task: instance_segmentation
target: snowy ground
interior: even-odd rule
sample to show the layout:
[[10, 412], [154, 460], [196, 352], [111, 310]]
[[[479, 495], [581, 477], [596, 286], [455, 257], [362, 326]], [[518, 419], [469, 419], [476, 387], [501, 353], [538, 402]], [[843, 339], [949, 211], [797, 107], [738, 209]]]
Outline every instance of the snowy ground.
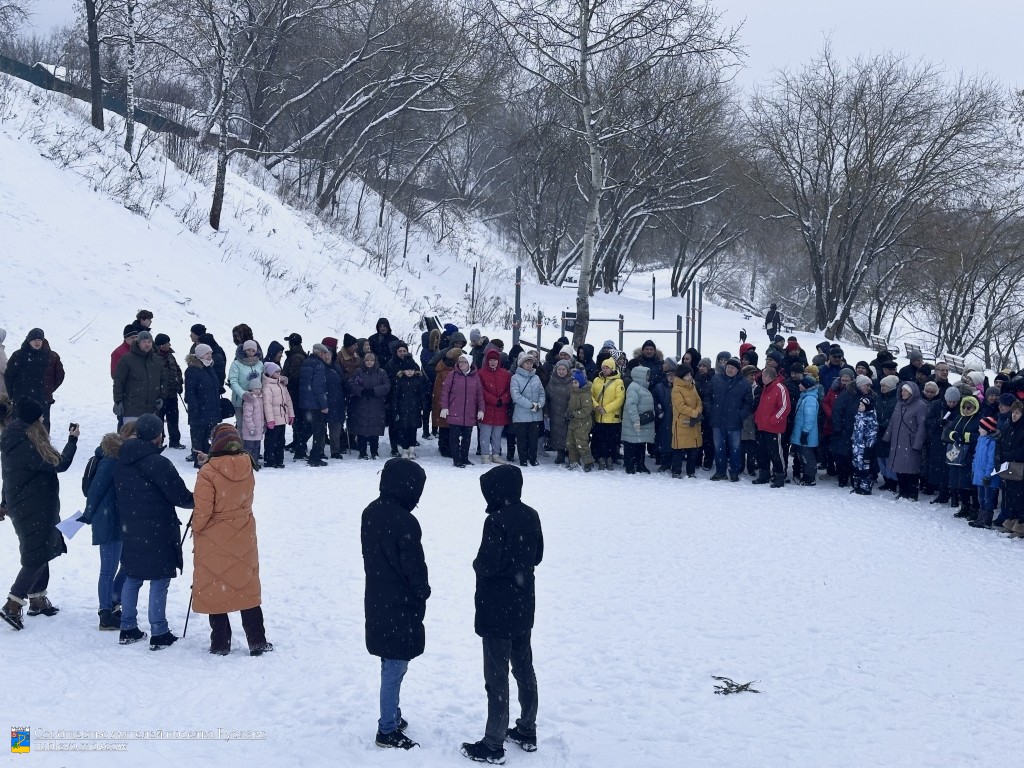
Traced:
[[[854, 499], [828, 481], [817, 487], [774, 490], [749, 485], [607, 473], [571, 474], [550, 464], [527, 470], [525, 498], [541, 512], [547, 554], [537, 573], [538, 611], [534, 645], [541, 697], [538, 753], [509, 752], [509, 766], [1019, 766], [1021, 753], [1012, 734], [1024, 699], [1014, 582], [1024, 544], [968, 528], [935, 506], [898, 504], [888, 495]], [[263, 659], [245, 657], [237, 618], [234, 655], [210, 657], [204, 618], [193, 616], [186, 638], [165, 652], [117, 645], [116, 634], [96, 632], [95, 595], [98, 555], [85, 530], [53, 564], [52, 599], [63, 608], [59, 616], [30, 618], [24, 632], [0, 631], [8, 682], [0, 699], [0, 722], [32, 727], [35, 756], [18, 760], [40, 765], [111, 765], [336, 766], [462, 766], [458, 743], [481, 737], [485, 715], [479, 642], [473, 632], [473, 559], [484, 518], [476, 467], [457, 471], [424, 446], [427, 488], [418, 511], [434, 593], [427, 607], [427, 653], [413, 663], [404, 687], [403, 710], [422, 749], [408, 755], [374, 748], [378, 664], [364, 649], [358, 514], [376, 494], [379, 466], [349, 459], [318, 471], [300, 465], [258, 474], [256, 503], [268, 635], [277, 650]], [[137, 308], [148, 306], [182, 353], [189, 325], [201, 319], [226, 343], [232, 324], [249, 321], [263, 343], [297, 329], [310, 341], [346, 331], [368, 333], [377, 314], [406, 306], [393, 284], [326, 255], [318, 233], [233, 176], [230, 189], [253, 200], [230, 206], [236, 255], [224, 255], [221, 239], [194, 233], [171, 213], [194, 188], [178, 177], [149, 220], [131, 213], [52, 160], [60, 121], [33, 129], [22, 114], [0, 126], [0, 233], [6, 268], [0, 287], [0, 326], [8, 329], [9, 354], [36, 324], [45, 329], [69, 370], [54, 411], [55, 432], [72, 419], [83, 424], [82, 451], [62, 485], [64, 514], [82, 508], [78, 479], [88, 454], [112, 424], [107, 358]], [[626, 315], [631, 328], [672, 328], [683, 302], [659, 297], [657, 320], [649, 320], [648, 276], [638, 276], [621, 296], [596, 296], [594, 316]], [[124, 753], [41, 753], [47, 735], [83, 731], [162, 731], [165, 738], [131, 740]], [[703, 354], [736, 349], [741, 326], [764, 353], [759, 322], [708, 305], [704, 314]], [[275, 251], [293, 276], [316, 272], [315, 286], [293, 295], [241, 258], [278, 228], [286, 243]], [[458, 278], [410, 263], [404, 271], [419, 292], [462, 282], [468, 261], [435, 254]], [[526, 286], [523, 304], [554, 312], [573, 305], [573, 291]], [[184, 629], [190, 568], [172, 584], [168, 606], [172, 631]], [[172, 739], [173, 731], [262, 730], [258, 741]], [[0, 522], [0, 579], [10, 579], [18, 567], [11, 525]], [[755, 683], [761, 694], [714, 695], [712, 674]], [[397, 333], [414, 337], [413, 316], [392, 316]], [[592, 342], [617, 337], [608, 324], [593, 328]], [[191, 485], [193, 474], [178, 452], [169, 452]], [[848, 360], [871, 359], [871, 352], [846, 346]], [[506, 329], [484, 327], [484, 332], [511, 340]], [[628, 334], [627, 351], [649, 334]], [[799, 335], [808, 350], [820, 339]]]

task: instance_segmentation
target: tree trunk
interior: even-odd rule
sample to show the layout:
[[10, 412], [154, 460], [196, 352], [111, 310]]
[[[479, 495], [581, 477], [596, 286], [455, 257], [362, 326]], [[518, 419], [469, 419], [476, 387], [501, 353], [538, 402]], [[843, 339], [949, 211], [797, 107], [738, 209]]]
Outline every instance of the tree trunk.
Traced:
[[104, 131], [103, 98], [103, 87], [100, 69], [100, 49], [96, 0], [85, 0], [87, 20], [87, 44], [89, 52], [91, 100], [91, 122], [94, 128]]
[[125, 22], [127, 37], [126, 105], [126, 132], [124, 144], [124, 149], [131, 154], [134, 140], [135, 124], [135, 107], [136, 103], [135, 94], [136, 50], [136, 38], [134, 13], [136, 6], [136, 0], [126, 0]]
[[218, 141], [216, 174], [214, 192], [209, 221], [211, 227], [215, 230], [220, 230], [220, 220], [224, 201], [228, 155], [228, 118], [229, 110], [227, 94], [227, 78], [222, 76], [223, 95], [220, 102], [218, 117], [219, 134]]

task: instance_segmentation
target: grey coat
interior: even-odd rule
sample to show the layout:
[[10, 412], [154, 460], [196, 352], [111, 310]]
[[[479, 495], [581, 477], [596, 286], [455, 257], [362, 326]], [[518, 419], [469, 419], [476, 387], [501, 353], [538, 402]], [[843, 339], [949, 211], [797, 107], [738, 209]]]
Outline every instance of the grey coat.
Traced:
[[565, 417], [567, 412], [572, 380], [571, 376], [560, 377], [556, 374], [552, 374], [546, 389], [547, 397], [547, 410], [550, 423], [550, 443], [553, 449], [558, 451], [565, 450], [568, 426]]
[[348, 428], [351, 433], [358, 436], [382, 436], [385, 432], [385, 408], [391, 384], [387, 375], [378, 365], [368, 369], [364, 363], [351, 375], [346, 383], [346, 389], [350, 398], [348, 421]]
[[631, 376], [632, 380], [626, 392], [623, 414], [621, 438], [623, 442], [634, 443], [652, 443], [656, 440], [654, 420], [647, 424], [638, 426], [641, 412], [654, 410], [654, 401], [653, 396], [649, 390], [649, 369], [643, 366], [633, 368]]
[[[514, 404], [513, 423], [524, 423], [538, 421], [543, 421], [543, 410], [546, 400], [544, 389], [540, 379], [534, 371], [528, 371], [522, 368], [517, 368], [511, 378], [510, 389], [512, 400]], [[531, 410], [531, 405], [534, 401], [541, 407], [535, 411]]]
[[895, 407], [883, 439], [890, 443], [889, 466], [896, 474], [921, 474], [923, 450], [928, 438], [927, 426], [928, 404], [921, 398], [917, 384], [913, 382], [901, 382], [897, 390], [900, 393], [905, 386], [913, 390], [910, 398], [906, 400], [900, 398]]

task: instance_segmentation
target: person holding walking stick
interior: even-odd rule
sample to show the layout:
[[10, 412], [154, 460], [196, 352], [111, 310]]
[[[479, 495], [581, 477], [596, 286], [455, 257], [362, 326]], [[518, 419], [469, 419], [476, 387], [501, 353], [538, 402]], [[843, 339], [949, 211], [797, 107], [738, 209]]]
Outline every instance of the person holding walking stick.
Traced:
[[210, 453], [198, 474], [194, 493], [195, 505], [191, 522], [194, 544], [192, 607], [197, 613], [208, 614], [211, 628], [210, 654], [227, 655], [231, 649], [231, 629], [228, 613], [240, 611], [250, 656], [259, 656], [273, 650], [273, 645], [266, 640], [262, 609], [256, 525], [253, 514], [254, 480], [254, 463], [236, 429], [227, 423], [214, 428]]

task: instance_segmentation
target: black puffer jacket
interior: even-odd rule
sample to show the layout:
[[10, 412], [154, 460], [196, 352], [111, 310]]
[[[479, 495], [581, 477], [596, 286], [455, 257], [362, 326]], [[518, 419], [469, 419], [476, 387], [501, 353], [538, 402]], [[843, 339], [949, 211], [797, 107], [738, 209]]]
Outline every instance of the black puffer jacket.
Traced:
[[77, 449], [77, 438], [69, 437], [58, 464], [53, 465], [45, 461], [30, 441], [26, 431], [29, 425], [20, 420], [13, 420], [0, 437], [0, 461], [2, 468], [4, 502], [18, 538], [21, 565], [27, 567], [39, 567], [67, 551], [62, 535], [55, 526], [60, 520], [59, 484], [57, 475], [70, 467]]
[[425, 639], [424, 621], [426, 602], [431, 593], [421, 540], [421, 527], [412, 512], [419, 501], [426, 479], [425, 471], [415, 462], [404, 459], [390, 459], [381, 471], [380, 496], [366, 507], [361, 517], [361, 543], [365, 577], [364, 603], [366, 648], [370, 654], [389, 659], [410, 660], [424, 653]]
[[122, 532], [122, 546], [121, 565], [126, 575], [138, 579], [149, 580], [175, 577], [183, 567], [180, 524], [174, 507], [193, 508], [193, 497], [169, 459], [161, 455], [161, 449], [151, 442], [131, 438], [123, 443], [114, 472], [114, 480]]
[[169, 384], [163, 358], [153, 349], [143, 353], [137, 340], [132, 343], [131, 350], [120, 359], [115, 370], [113, 385], [113, 399], [115, 404], [120, 404], [124, 407], [123, 415], [127, 417], [138, 417], [148, 413], [155, 413], [162, 391], [169, 389]]
[[[387, 363], [386, 372], [392, 384], [388, 396], [388, 406], [389, 422], [401, 427], [418, 428], [421, 424], [422, 406], [427, 385], [425, 377], [411, 355], [402, 358], [394, 357]], [[413, 375], [406, 375], [406, 371], [413, 372]]]
[[475, 612], [475, 632], [482, 637], [513, 638], [533, 629], [535, 610], [535, 592], [534, 569], [543, 559], [543, 537], [539, 515], [535, 510], [521, 502], [523, 475], [517, 466], [501, 465], [490, 470], [480, 477], [481, 489], [487, 505], [481, 545], [473, 565], [476, 575]]

